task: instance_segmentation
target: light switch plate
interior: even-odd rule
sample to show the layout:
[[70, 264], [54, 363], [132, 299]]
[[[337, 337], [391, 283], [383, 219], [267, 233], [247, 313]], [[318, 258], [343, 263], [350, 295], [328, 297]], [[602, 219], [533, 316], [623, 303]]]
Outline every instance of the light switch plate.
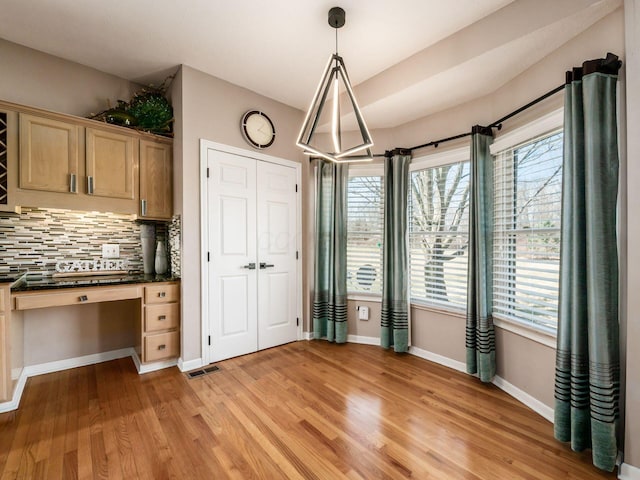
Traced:
[[119, 258], [120, 254], [119, 249], [119, 245], [117, 244], [103, 244], [102, 247], [102, 257], [105, 258]]
[[358, 309], [358, 318], [361, 320], [368, 320], [369, 318], [369, 307], [365, 306], [359, 306]]

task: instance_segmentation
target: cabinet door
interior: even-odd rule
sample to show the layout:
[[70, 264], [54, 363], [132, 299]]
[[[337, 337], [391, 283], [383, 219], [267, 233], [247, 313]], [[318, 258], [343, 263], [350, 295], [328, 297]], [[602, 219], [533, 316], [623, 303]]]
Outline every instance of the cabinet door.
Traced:
[[78, 133], [80, 127], [66, 122], [25, 114], [20, 114], [20, 188], [65, 193], [77, 193], [77, 181], [79, 154]]
[[127, 199], [135, 199], [136, 191], [136, 176], [138, 164], [138, 139], [127, 135], [87, 128], [86, 133], [86, 159], [87, 193], [98, 196]]
[[172, 215], [172, 148], [171, 144], [158, 143], [146, 140], [140, 140], [140, 217], [155, 219], [170, 219]]

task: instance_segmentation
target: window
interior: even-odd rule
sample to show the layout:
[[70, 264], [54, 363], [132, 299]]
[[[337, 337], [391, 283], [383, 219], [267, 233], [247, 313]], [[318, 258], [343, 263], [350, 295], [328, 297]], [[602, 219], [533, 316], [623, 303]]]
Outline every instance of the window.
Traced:
[[[347, 192], [347, 291], [351, 293], [363, 293], [382, 294], [382, 278], [383, 206], [384, 202], [383, 189], [383, 175], [350, 175]], [[356, 168], [352, 169], [357, 172]]]
[[555, 131], [514, 147], [498, 152], [495, 159], [494, 182], [493, 310], [495, 316], [519, 321], [550, 331], [555, 331], [557, 321], [560, 239], [563, 131]]
[[[467, 294], [467, 264], [469, 192], [470, 183], [469, 170], [469, 160], [412, 171], [410, 176], [409, 221], [409, 233], [411, 300], [431, 305], [457, 309], [465, 309]], [[463, 158], [468, 158], [468, 149], [463, 149]]]

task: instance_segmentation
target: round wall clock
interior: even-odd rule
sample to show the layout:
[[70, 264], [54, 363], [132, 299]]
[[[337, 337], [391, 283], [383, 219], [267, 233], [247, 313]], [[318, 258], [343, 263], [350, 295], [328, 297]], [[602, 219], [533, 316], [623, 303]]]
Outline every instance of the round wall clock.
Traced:
[[262, 149], [266, 148], [272, 145], [275, 139], [275, 129], [272, 121], [265, 113], [255, 110], [250, 110], [243, 115], [241, 122], [241, 130], [246, 141], [255, 148]]

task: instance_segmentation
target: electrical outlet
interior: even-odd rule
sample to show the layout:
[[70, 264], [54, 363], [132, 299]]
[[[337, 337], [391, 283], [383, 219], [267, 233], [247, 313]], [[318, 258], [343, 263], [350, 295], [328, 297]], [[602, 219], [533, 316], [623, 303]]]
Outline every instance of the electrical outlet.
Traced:
[[102, 247], [102, 257], [105, 258], [119, 258], [120, 254], [119, 249], [119, 245], [117, 244], [103, 244]]
[[365, 306], [359, 306], [358, 309], [358, 318], [361, 320], [368, 320], [369, 318], [369, 307]]

